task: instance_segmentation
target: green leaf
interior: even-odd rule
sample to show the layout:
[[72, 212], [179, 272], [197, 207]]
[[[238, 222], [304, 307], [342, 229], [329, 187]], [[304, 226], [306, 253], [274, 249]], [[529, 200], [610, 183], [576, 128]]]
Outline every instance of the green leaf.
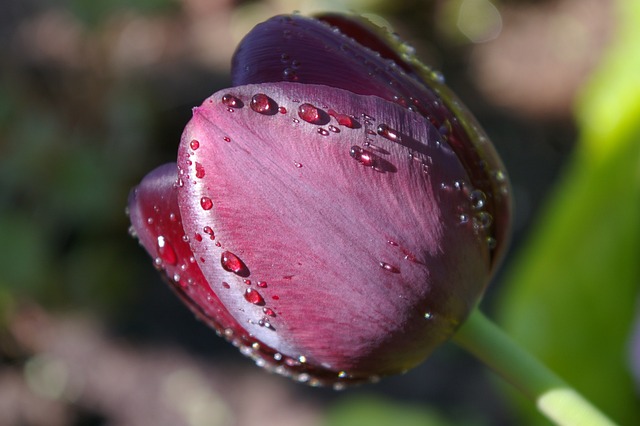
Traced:
[[446, 421], [437, 413], [424, 407], [405, 403], [399, 404], [383, 398], [374, 396], [362, 396], [341, 399], [329, 412], [324, 426], [387, 426], [391, 425], [414, 426], [450, 426], [453, 424]]
[[640, 287], [640, 51], [640, 3], [636, 0], [619, 1], [619, 23], [615, 42], [580, 97], [576, 112], [581, 135], [574, 157], [563, 178], [556, 189], [526, 244], [509, 271], [500, 305], [500, 322], [508, 332], [613, 418], [623, 424], [640, 424], [640, 399], [634, 388], [628, 364], [628, 342]]

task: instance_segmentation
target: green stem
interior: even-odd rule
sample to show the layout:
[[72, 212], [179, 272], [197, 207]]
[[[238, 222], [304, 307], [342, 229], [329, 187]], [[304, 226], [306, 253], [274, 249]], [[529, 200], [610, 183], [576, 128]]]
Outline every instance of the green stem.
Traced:
[[472, 354], [520, 390], [535, 403], [539, 411], [558, 426], [602, 426], [615, 424], [574, 389], [567, 384], [538, 360], [518, 345], [495, 324], [476, 309], [453, 338], [454, 342]]

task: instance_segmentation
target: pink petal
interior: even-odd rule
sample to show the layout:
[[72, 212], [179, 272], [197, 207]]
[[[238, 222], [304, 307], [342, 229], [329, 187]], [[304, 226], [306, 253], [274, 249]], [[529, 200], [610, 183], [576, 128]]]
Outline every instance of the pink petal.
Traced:
[[[182, 217], [178, 208], [177, 192], [178, 166], [174, 163], [161, 166], [149, 173], [131, 193], [128, 208], [134, 234], [138, 237], [141, 244], [154, 259], [155, 266], [164, 272], [171, 287], [182, 300], [195, 314], [241, 350], [243, 354], [255, 360], [258, 365], [285, 375], [303, 380], [311, 374], [326, 381], [333, 381], [333, 373], [329, 379], [326, 372], [307, 366], [302, 367], [299, 361], [281, 354], [264, 344], [246, 331], [230, 313], [217, 295], [229, 291], [230, 285], [222, 281], [216, 283], [217, 287], [211, 286], [204, 277], [195, 259], [182, 225]], [[213, 241], [213, 234], [207, 231], [193, 235], [193, 241]], [[265, 318], [271, 319], [276, 313], [265, 307], [263, 311]]]
[[[297, 359], [312, 375], [356, 380], [403, 371], [418, 364], [456, 329], [480, 298], [491, 272], [492, 218], [484, 203], [478, 202], [468, 172], [441, 133], [421, 115], [375, 96], [364, 96], [325, 86], [284, 82], [237, 87], [218, 92], [194, 110], [194, 116], [184, 132], [178, 156], [179, 182], [178, 198], [185, 231], [203, 275], [231, 316], [259, 341], [291, 359]], [[303, 114], [298, 108], [305, 103], [318, 108], [317, 115], [307, 105]], [[216, 238], [195, 238], [209, 229]]]
[[364, 20], [342, 15], [325, 14], [319, 20], [296, 15], [277, 16], [257, 26], [243, 39], [234, 56], [232, 64], [233, 86], [267, 82], [290, 81], [301, 83], [326, 85], [365, 95], [375, 95], [417, 112], [431, 121], [458, 156], [469, 174], [468, 180], [476, 189], [484, 194], [484, 209], [503, 225], [493, 229], [497, 243], [492, 253], [494, 266], [500, 261], [507, 241], [511, 208], [508, 183], [503, 165], [493, 147], [473, 117], [443, 82], [441, 75], [424, 66], [411, 54], [395, 52], [403, 47], [401, 41], [384, 29], [376, 27]]
[[172, 287], [182, 298], [185, 302], [221, 334], [227, 329], [241, 329], [237, 323], [221, 303], [215, 292], [206, 282], [192, 252], [182, 226], [182, 219], [177, 203], [177, 165], [173, 163], [159, 167], [145, 177], [138, 187], [131, 192], [129, 203], [129, 212], [133, 229], [140, 242], [152, 257], [157, 268], [165, 273]]

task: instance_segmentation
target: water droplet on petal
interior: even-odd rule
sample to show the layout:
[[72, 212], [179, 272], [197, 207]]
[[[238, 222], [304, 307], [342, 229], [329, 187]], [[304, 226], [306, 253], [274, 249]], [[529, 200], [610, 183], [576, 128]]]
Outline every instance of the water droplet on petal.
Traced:
[[480, 190], [472, 190], [469, 195], [469, 199], [471, 203], [471, 205], [474, 210], [478, 210], [482, 209], [485, 205], [486, 201], [486, 196], [484, 192]]
[[255, 305], [263, 305], [265, 302], [262, 296], [261, 296], [259, 292], [253, 289], [250, 288], [245, 291], [244, 296], [245, 300]]
[[191, 149], [195, 151], [196, 150], [198, 149], [200, 145], [199, 141], [194, 139], [194, 140], [191, 141], [190, 144], [189, 143]]
[[209, 210], [213, 207], [213, 203], [211, 199], [208, 197], [202, 197], [200, 201], [201, 207], [205, 210]]
[[329, 131], [323, 128], [319, 128], [316, 132], [323, 136], [327, 136], [329, 135]]
[[248, 269], [242, 260], [238, 256], [233, 253], [228, 251], [224, 251], [221, 255], [221, 264], [224, 270], [235, 273], [240, 276], [249, 276]]
[[398, 132], [394, 129], [385, 124], [380, 124], [377, 128], [377, 133], [385, 138], [394, 142], [398, 142], [400, 140], [400, 136]]
[[493, 221], [493, 217], [488, 213], [483, 211], [479, 211], [481, 212], [476, 213], [473, 218], [473, 222], [474, 228], [479, 229], [486, 229], [490, 227]]
[[487, 237], [486, 240], [487, 245], [490, 250], [494, 250], [496, 247], [497, 246], [497, 242], [495, 238], [491, 237]]
[[158, 254], [161, 260], [170, 265], [175, 265], [177, 261], [177, 257], [175, 252], [172, 246], [167, 241], [164, 236], [158, 236], [157, 241]]
[[392, 265], [385, 262], [379, 262], [379, 266], [385, 270], [394, 273], [400, 273], [400, 270], [396, 267]]
[[370, 151], [366, 150], [361, 147], [356, 145], [351, 147], [350, 152], [350, 156], [363, 165], [369, 167], [375, 167], [375, 156]]
[[298, 79], [297, 73], [296, 73], [295, 69], [291, 68], [285, 68], [283, 71], [283, 76], [284, 80], [291, 81], [297, 81]]
[[250, 105], [251, 109], [254, 111], [264, 115], [271, 115], [277, 112], [278, 108], [274, 100], [262, 93], [258, 93], [252, 97]]
[[309, 123], [316, 124], [320, 124], [321, 120], [321, 112], [318, 108], [313, 105], [308, 103], [303, 103], [298, 108], [298, 116], [303, 120]]
[[222, 98], [222, 104], [229, 107], [234, 108], [242, 108], [244, 105], [242, 101], [238, 98], [230, 94], [224, 94]]
[[[212, 240], [215, 239], [215, 235], [213, 230], [210, 226], [206, 226], [203, 228], [203, 232], [210, 236], [211, 241]], [[202, 238], [203, 237], [200, 237], [200, 241]]]
[[339, 113], [332, 109], [328, 109], [328, 114], [336, 120], [339, 125], [349, 128], [354, 129], [360, 127], [358, 122], [352, 117], [345, 114]]
[[263, 308], [263, 312], [264, 314], [269, 316], [274, 317], [276, 316], [275, 312], [270, 308], [265, 308], [267, 307]]
[[197, 178], [203, 178], [205, 175], [205, 170], [201, 163], [197, 162], [195, 164], [196, 174], [195, 174]]

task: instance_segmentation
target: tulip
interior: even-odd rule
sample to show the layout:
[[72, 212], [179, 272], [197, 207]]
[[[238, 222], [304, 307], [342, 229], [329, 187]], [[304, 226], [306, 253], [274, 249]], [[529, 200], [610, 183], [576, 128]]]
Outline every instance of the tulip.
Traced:
[[232, 87], [216, 92], [196, 108], [182, 136], [176, 162], [152, 171], [130, 195], [129, 207], [132, 229], [179, 296], [200, 317], [262, 367], [313, 385], [333, 384], [336, 388], [406, 371], [423, 361], [433, 350], [453, 335], [478, 303], [507, 246], [510, 217], [510, 195], [507, 177], [496, 151], [469, 112], [445, 85], [442, 76], [419, 63], [409, 48], [387, 32], [358, 18], [330, 14], [312, 18], [279, 15], [255, 27], [242, 41], [232, 60]]

